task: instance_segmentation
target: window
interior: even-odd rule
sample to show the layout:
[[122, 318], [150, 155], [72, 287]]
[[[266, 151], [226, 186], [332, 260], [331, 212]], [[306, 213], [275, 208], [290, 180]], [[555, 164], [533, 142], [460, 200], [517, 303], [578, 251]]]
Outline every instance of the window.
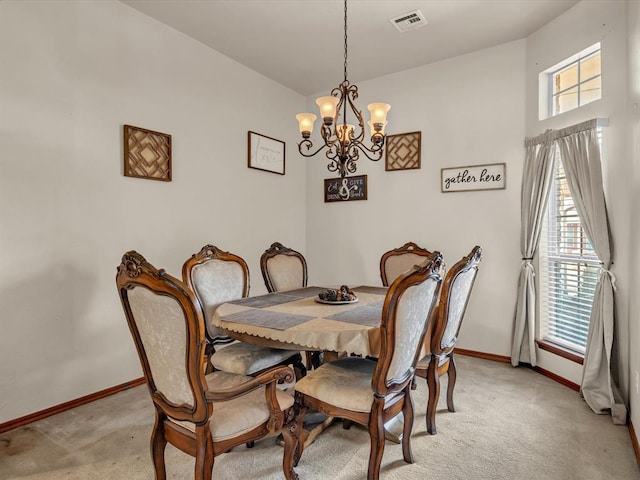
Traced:
[[540, 287], [541, 299], [539, 336], [542, 340], [581, 354], [585, 352], [589, 323], [595, 288], [599, 273], [600, 263], [586, 235], [574, 205], [559, 156], [559, 151], [556, 146], [554, 176], [552, 183], [546, 217], [544, 221], [539, 250], [540, 270]]
[[543, 73], [541, 80], [547, 82], [549, 104], [548, 108], [549, 116], [557, 115], [601, 99], [601, 55], [600, 44], [598, 43], [552, 67]]

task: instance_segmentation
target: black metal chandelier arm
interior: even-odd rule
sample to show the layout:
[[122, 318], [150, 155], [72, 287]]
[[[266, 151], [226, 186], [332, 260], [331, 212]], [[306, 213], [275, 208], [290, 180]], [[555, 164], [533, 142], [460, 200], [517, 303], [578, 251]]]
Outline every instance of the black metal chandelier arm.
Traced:
[[384, 143], [377, 145], [373, 145], [371, 149], [367, 148], [366, 146], [359, 142], [355, 142], [350, 145], [350, 152], [356, 152], [355, 158], [358, 157], [356, 148], [366, 156], [369, 160], [374, 161], [378, 161], [382, 158], [383, 148]]
[[[320, 145], [317, 150], [313, 151], [312, 153], [308, 153], [313, 146], [312, 140], [307, 139], [303, 139], [299, 144], [298, 142], [298, 147], [299, 153], [303, 156], [308, 158], [313, 156], [320, 152], [322, 149], [328, 146], [325, 144]], [[307, 152], [303, 151], [304, 146]]]

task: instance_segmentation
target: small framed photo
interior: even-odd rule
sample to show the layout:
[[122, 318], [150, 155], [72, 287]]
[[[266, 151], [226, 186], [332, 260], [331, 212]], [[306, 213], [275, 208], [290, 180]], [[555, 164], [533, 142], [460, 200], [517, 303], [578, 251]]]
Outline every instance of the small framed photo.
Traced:
[[248, 167], [278, 174], [285, 175], [285, 142], [263, 135], [250, 131], [248, 133]]
[[170, 182], [172, 178], [172, 161], [171, 154], [172, 144], [170, 135], [125, 124], [123, 128], [124, 156], [124, 176], [133, 177]]

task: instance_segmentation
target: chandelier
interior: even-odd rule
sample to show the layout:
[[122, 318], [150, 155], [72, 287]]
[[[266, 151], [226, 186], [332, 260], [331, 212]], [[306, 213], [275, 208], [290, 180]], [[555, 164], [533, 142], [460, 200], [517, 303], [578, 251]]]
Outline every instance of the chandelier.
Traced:
[[[358, 87], [349, 83], [347, 75], [347, 59], [348, 55], [347, 42], [347, 0], [344, 0], [344, 81], [332, 90], [330, 96], [319, 97], [316, 101], [322, 118], [321, 133], [323, 144], [313, 152], [313, 143], [310, 138], [317, 115], [310, 113], [301, 113], [296, 115], [302, 139], [298, 145], [299, 153], [305, 157], [312, 157], [324, 149], [326, 156], [331, 162], [326, 166], [330, 172], [338, 172], [341, 177], [345, 177], [350, 173], [355, 173], [357, 161], [361, 152], [372, 161], [379, 161], [382, 156], [385, 139], [386, 116], [391, 105], [384, 103], [373, 103], [367, 106], [370, 113], [369, 127], [371, 146], [367, 146], [363, 142], [365, 135], [365, 129], [363, 117], [361, 111], [355, 106], [354, 102], [358, 97]], [[357, 129], [351, 124], [347, 123], [348, 106], [358, 125]]]

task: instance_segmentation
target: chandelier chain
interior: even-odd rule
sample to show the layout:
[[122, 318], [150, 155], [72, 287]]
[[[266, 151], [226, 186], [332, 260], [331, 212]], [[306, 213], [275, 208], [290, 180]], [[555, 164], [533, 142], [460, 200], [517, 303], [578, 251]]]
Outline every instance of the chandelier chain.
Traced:
[[[349, 84], [348, 75], [348, 0], [344, 0], [344, 81], [330, 91], [330, 96], [319, 97], [316, 102], [319, 107], [322, 118], [321, 134], [323, 143], [313, 150], [313, 142], [310, 137], [313, 129], [313, 124], [317, 117], [310, 113], [301, 113], [296, 115], [303, 140], [298, 145], [298, 152], [305, 157], [311, 157], [326, 149], [325, 155], [329, 160], [327, 167], [330, 172], [336, 172], [343, 178], [356, 172], [356, 163], [362, 154], [370, 160], [377, 161], [382, 158], [385, 141], [384, 129], [386, 124], [386, 114], [391, 106], [385, 103], [373, 103], [368, 106], [372, 119], [368, 122], [370, 128], [371, 146], [365, 144], [366, 125], [361, 112], [353, 102], [358, 98], [358, 86]], [[353, 125], [347, 123], [348, 108], [353, 116]]]
[[344, 5], [344, 82], [346, 85], [347, 81], [347, 50], [348, 52], [347, 44], [347, 0], [345, 0]]

